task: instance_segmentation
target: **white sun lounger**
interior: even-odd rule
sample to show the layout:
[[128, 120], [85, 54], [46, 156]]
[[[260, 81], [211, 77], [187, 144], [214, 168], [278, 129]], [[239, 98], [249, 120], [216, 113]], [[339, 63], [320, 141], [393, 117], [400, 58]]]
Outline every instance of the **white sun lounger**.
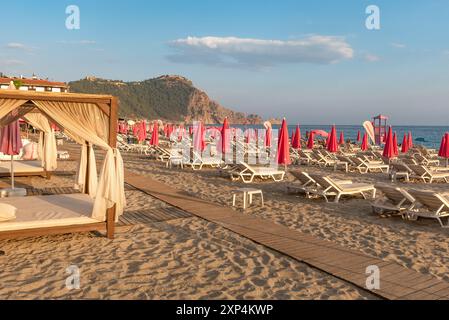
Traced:
[[370, 184], [360, 183], [341, 184], [329, 177], [323, 177], [318, 175], [314, 175], [310, 174], [311, 178], [315, 180], [321, 187], [321, 189], [317, 189], [316, 194], [324, 197], [327, 203], [329, 196], [334, 196], [334, 202], [338, 203], [341, 196], [346, 195], [351, 195], [360, 194], [366, 199], [365, 192], [371, 192], [373, 200], [375, 198], [376, 190], [374, 186]]
[[255, 177], [259, 177], [263, 179], [272, 179], [276, 182], [279, 182], [283, 180], [285, 175], [285, 171], [282, 171], [274, 168], [268, 167], [255, 167], [251, 166], [242, 160], [241, 162], [239, 163], [245, 167], [239, 174], [240, 177], [244, 183], [252, 183]]

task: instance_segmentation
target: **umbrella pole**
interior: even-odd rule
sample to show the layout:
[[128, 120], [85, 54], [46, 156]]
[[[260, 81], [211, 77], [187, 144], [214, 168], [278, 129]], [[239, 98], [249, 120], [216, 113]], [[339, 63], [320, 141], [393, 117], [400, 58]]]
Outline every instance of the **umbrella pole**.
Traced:
[[15, 188], [14, 181], [14, 169], [13, 162], [14, 164], [13, 155], [11, 155], [11, 178], [12, 182], [11, 185], [13, 190]]

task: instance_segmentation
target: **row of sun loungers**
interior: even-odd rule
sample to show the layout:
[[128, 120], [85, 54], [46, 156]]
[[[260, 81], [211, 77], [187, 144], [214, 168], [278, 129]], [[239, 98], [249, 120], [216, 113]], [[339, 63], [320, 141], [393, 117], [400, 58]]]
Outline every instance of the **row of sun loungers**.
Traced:
[[350, 180], [340, 180], [334, 179], [329, 176], [323, 176], [315, 174], [307, 174], [306, 172], [298, 171], [292, 171], [291, 173], [299, 183], [288, 187], [289, 192], [298, 192], [304, 193], [308, 197], [311, 195], [321, 196], [329, 203], [329, 198], [333, 197], [335, 203], [338, 203], [341, 197], [347, 195], [360, 195], [365, 199], [369, 196], [374, 199], [376, 194], [376, 190], [374, 185], [362, 183], [354, 183]]
[[407, 190], [398, 187], [385, 185], [377, 185], [376, 188], [380, 190], [384, 197], [379, 199], [372, 203], [373, 210], [380, 213], [389, 212], [400, 214], [404, 219], [411, 220], [416, 220], [419, 218], [432, 218], [437, 220], [443, 228], [449, 228], [449, 199], [448, 195], [438, 193], [430, 191], [425, 191], [413, 189]]
[[361, 183], [354, 183], [349, 180], [338, 180], [330, 177], [311, 174], [301, 171], [293, 171], [291, 172], [298, 182], [287, 187], [289, 193], [302, 193], [309, 197], [312, 195], [321, 196], [328, 202], [330, 197], [334, 197], [334, 202], [337, 204], [342, 196], [362, 195], [365, 199], [369, 196], [374, 200], [376, 196], [376, 189], [383, 195], [371, 203], [373, 210], [378, 213], [383, 214], [387, 212], [401, 215], [405, 220], [416, 220], [420, 218], [431, 218], [435, 219], [440, 223], [441, 227], [449, 228], [449, 195], [445, 194], [441, 194], [430, 191], [417, 190], [413, 189], [407, 190], [394, 186], [383, 184], [376, 185]]

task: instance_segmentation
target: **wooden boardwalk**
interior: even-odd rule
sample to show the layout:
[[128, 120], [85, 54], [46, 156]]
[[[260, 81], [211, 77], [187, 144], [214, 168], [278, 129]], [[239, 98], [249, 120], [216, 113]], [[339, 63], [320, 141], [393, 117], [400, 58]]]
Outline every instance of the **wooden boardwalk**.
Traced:
[[[191, 214], [217, 224], [257, 243], [291, 257], [321, 271], [352, 284], [381, 298], [388, 299], [449, 299], [449, 283], [431, 276], [404, 267], [396, 263], [369, 256], [357, 251], [348, 249], [328, 241], [322, 240], [264, 219], [240, 214], [229, 208], [219, 206], [210, 202], [190, 196], [165, 184], [156, 181], [146, 176], [137, 175], [126, 169], [124, 181], [137, 189]], [[366, 288], [367, 273], [365, 269], [369, 266], [377, 266], [380, 271], [380, 290], [370, 290]]]
[[123, 215], [121, 216], [117, 225], [119, 227], [126, 226], [130, 226], [139, 224], [154, 223], [186, 218], [190, 218], [193, 216], [175, 207], [160, 208], [151, 208], [143, 210], [129, 211], [125, 211]]

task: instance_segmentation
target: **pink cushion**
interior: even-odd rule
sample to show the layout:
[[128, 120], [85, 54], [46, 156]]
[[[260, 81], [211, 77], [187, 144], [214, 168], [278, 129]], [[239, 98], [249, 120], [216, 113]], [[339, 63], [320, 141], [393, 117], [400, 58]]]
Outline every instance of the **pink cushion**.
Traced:
[[23, 151], [22, 160], [36, 160], [38, 157], [38, 153], [37, 151], [38, 147], [37, 143], [33, 142], [27, 144], [23, 147]]

